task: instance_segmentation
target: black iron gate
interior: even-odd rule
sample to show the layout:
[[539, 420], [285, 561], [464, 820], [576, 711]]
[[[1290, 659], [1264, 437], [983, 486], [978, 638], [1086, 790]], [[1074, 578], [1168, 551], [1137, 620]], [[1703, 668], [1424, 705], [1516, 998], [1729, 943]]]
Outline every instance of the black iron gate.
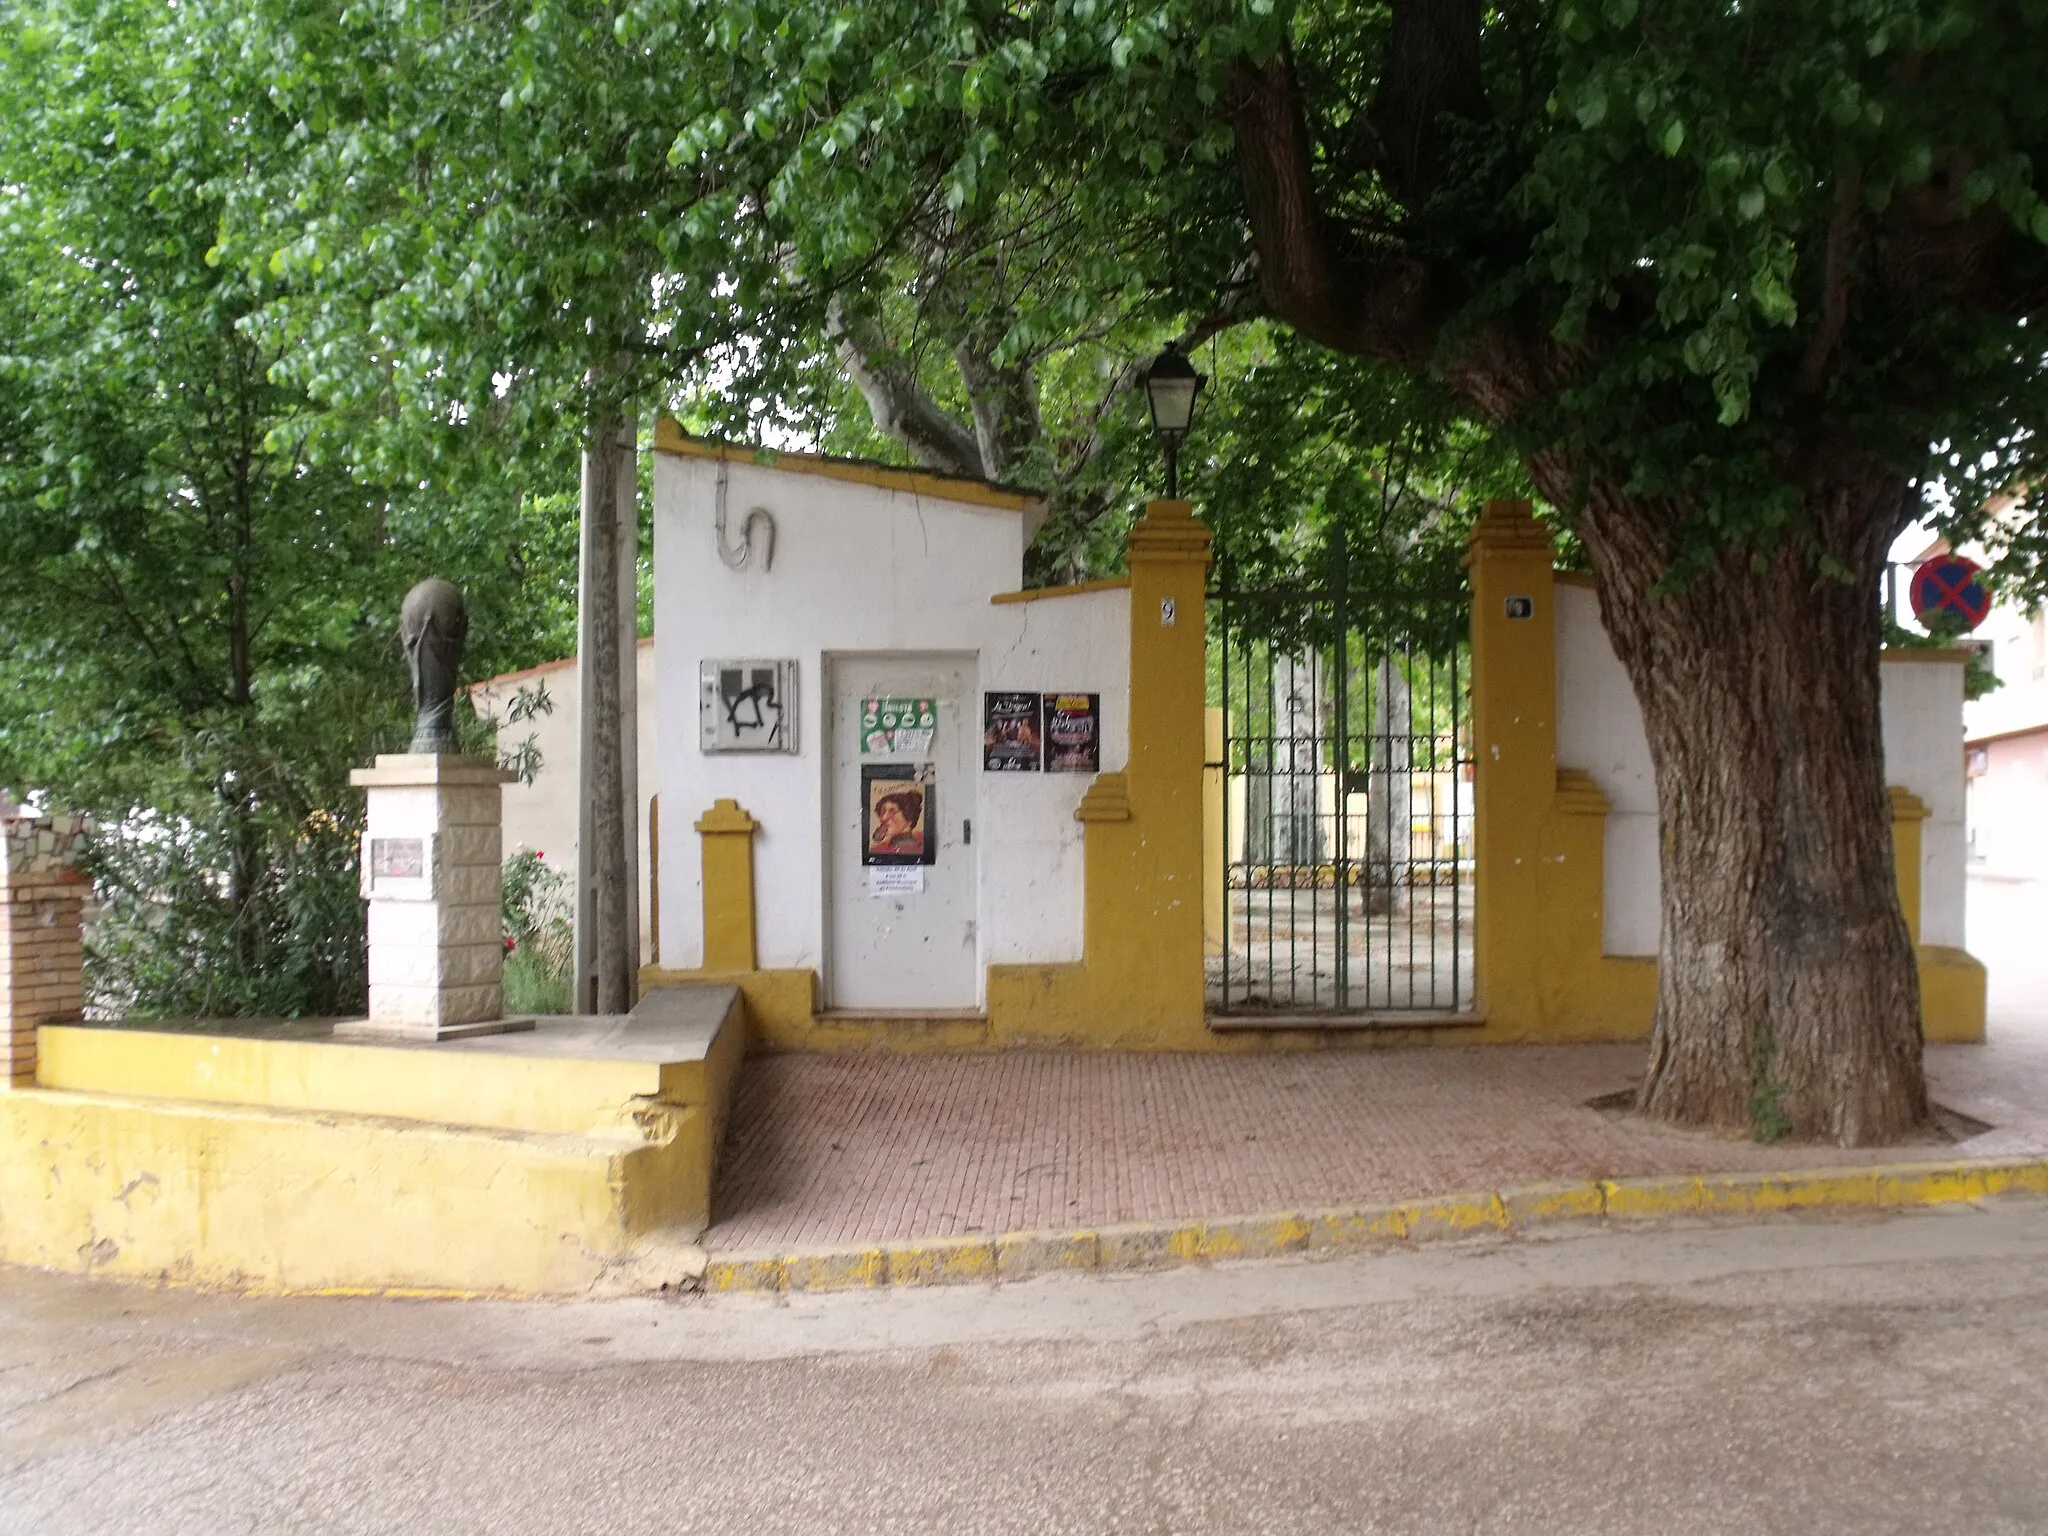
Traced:
[[1219, 566], [1210, 601], [1209, 704], [1223, 713], [1222, 759], [1210, 763], [1212, 796], [1220, 787], [1223, 815], [1212, 819], [1210, 861], [1223, 865], [1222, 913], [1209, 922], [1208, 1005], [1215, 1014], [1456, 1014], [1473, 1007], [1473, 769], [1469, 741], [1469, 595], [1463, 585], [1356, 584], [1341, 536], [1302, 586], [1238, 587], [1227, 563]]

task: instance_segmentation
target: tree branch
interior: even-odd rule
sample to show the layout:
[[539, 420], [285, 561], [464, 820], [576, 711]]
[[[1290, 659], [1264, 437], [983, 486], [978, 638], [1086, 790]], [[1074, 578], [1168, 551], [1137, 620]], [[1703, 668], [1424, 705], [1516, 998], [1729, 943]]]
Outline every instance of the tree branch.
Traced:
[[1821, 393], [1829, 363], [1845, 331], [1848, 315], [1850, 257], [1859, 232], [1862, 191], [1860, 174], [1851, 170], [1836, 182], [1834, 206], [1825, 249], [1821, 320], [1801, 360], [1800, 385], [1802, 392], [1812, 396]]
[[1443, 170], [1446, 115], [1476, 121], [1485, 115], [1486, 105], [1480, 68], [1481, 0], [1394, 0], [1387, 57], [1369, 116], [1379, 142], [1381, 176], [1406, 203], [1420, 204], [1435, 190]]
[[1271, 312], [1311, 339], [1342, 353], [1374, 356], [1411, 365], [1425, 361], [1433, 349], [1439, 321], [1430, 271], [1422, 262], [1386, 244], [1360, 245], [1339, 235], [1322, 212], [1315, 185], [1311, 144], [1292, 53], [1285, 48], [1264, 64], [1243, 60], [1235, 67], [1226, 107], [1235, 132], [1237, 164], [1263, 291]]
[[977, 435], [941, 409], [871, 323], [853, 314], [837, 293], [826, 306], [826, 331], [866, 402], [877, 431], [903, 445], [925, 468], [980, 478], [984, 473]]

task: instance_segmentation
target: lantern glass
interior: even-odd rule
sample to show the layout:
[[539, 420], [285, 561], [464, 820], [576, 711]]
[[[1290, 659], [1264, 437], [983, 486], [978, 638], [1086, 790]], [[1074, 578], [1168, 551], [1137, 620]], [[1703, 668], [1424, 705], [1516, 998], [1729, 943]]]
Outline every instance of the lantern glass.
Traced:
[[1198, 394], [1204, 381], [1183, 355], [1170, 345], [1152, 365], [1144, 378], [1147, 402], [1155, 431], [1163, 437], [1179, 438], [1189, 431]]

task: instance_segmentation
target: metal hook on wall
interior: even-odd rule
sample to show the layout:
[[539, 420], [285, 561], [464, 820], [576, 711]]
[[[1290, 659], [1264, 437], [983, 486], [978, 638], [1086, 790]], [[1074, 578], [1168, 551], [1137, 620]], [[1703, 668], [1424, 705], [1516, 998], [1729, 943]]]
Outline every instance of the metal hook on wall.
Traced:
[[767, 509], [757, 506], [750, 509], [742, 520], [740, 542], [736, 545], [729, 543], [727, 498], [728, 494], [728, 467], [721, 461], [718, 470], [714, 516], [715, 537], [720, 558], [729, 569], [740, 570], [747, 566], [753, 553], [755, 529], [760, 524], [764, 532], [760, 568], [765, 572], [771, 568], [775, 541], [775, 524], [773, 516]]

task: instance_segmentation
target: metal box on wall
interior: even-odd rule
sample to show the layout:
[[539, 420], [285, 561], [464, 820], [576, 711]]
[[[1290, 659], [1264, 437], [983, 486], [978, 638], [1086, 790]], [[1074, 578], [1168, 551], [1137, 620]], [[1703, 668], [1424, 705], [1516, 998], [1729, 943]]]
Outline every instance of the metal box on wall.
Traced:
[[704, 659], [700, 664], [699, 708], [701, 750], [706, 753], [793, 753], [797, 752], [797, 662], [792, 659]]

